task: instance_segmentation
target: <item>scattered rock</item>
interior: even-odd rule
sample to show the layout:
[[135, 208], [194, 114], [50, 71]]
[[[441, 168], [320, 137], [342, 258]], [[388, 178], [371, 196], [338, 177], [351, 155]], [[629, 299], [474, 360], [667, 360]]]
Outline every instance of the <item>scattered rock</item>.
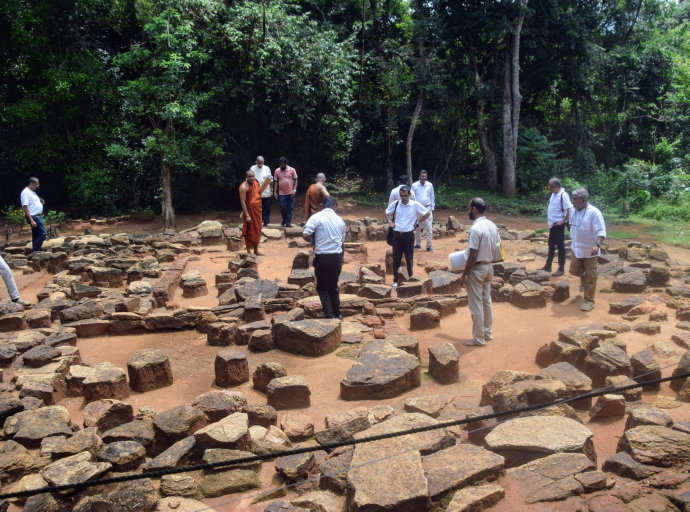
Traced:
[[322, 356], [332, 352], [340, 345], [342, 333], [341, 328], [341, 322], [337, 319], [310, 320], [291, 321], [275, 323], [272, 328], [274, 343], [277, 348], [295, 354], [310, 356]]
[[623, 395], [607, 394], [602, 396], [598, 397], [597, 401], [590, 412], [591, 421], [597, 421], [614, 417], [620, 417], [624, 416], [626, 411], [625, 404], [625, 399]]
[[214, 362], [215, 374], [215, 383], [220, 387], [229, 387], [239, 385], [249, 380], [249, 369], [247, 357], [242, 351], [236, 350], [220, 350], [217, 354]]
[[141, 393], [172, 385], [173, 381], [172, 371], [169, 359], [167, 355], [161, 351], [156, 349], [142, 349], [134, 353], [130, 358], [127, 364], [127, 368], [129, 376], [130, 385], [133, 390]]
[[607, 345], [594, 349], [585, 359], [584, 371], [592, 380], [594, 387], [604, 387], [606, 377], [611, 376], [623, 375], [628, 377], [632, 376], [632, 366], [626, 353], [619, 348], [613, 345]]
[[663, 468], [642, 464], [633, 459], [627, 452], [619, 452], [607, 459], [602, 466], [602, 471], [613, 473], [619, 476], [636, 480], [640, 480], [648, 478], [657, 473], [663, 470]]
[[129, 404], [117, 400], [109, 399], [104, 399], [88, 403], [84, 409], [84, 428], [96, 427], [101, 433], [112, 429], [122, 424], [130, 422], [134, 420], [133, 407]]
[[420, 385], [421, 381], [420, 363], [417, 358], [401, 350], [382, 340], [376, 340], [360, 350], [359, 356], [341, 383], [340, 388], [342, 400], [378, 399], [391, 398]]
[[134, 441], [117, 441], [103, 446], [97, 453], [98, 460], [112, 464], [112, 470], [121, 472], [132, 470], [137, 468], [144, 462], [146, 453], [145, 447]]
[[410, 315], [410, 330], [416, 331], [417, 330], [426, 330], [440, 327], [440, 312], [427, 308], [416, 308]]
[[278, 410], [305, 408], [311, 406], [310, 398], [311, 392], [305, 379], [300, 376], [287, 376], [276, 378], [269, 382], [266, 390], [268, 405], [273, 407]]
[[505, 457], [506, 461], [506, 467], [515, 467], [551, 454], [564, 452], [573, 453], [583, 453], [595, 463], [596, 459], [592, 441], [593, 433], [587, 428], [574, 420], [557, 416], [544, 416], [542, 417], [526, 417], [514, 419], [496, 426], [492, 432], [486, 436], [485, 440], [489, 449]]
[[635, 428], [625, 431], [618, 444], [618, 451], [624, 451], [628, 453], [638, 462], [644, 464], [665, 467], [686, 464], [690, 461], [690, 435], [661, 426], [640, 426]]
[[452, 384], [460, 381], [459, 354], [452, 344], [448, 343], [443, 343], [429, 347], [429, 374], [437, 381], [442, 384]]
[[310, 417], [303, 414], [296, 413], [292, 413], [284, 416], [281, 422], [281, 429], [292, 442], [297, 442], [304, 441], [314, 436], [314, 426]]
[[224, 390], [212, 390], [196, 397], [191, 403], [191, 406], [203, 412], [209, 423], [217, 422], [235, 412], [241, 412], [247, 404], [246, 397], [241, 392]]
[[469, 487], [456, 492], [448, 507], [445, 512], [470, 512], [487, 510], [493, 507], [503, 499], [505, 495], [503, 488], [497, 485], [481, 485], [473, 487]]
[[629, 430], [638, 426], [651, 425], [661, 426], [669, 428], [673, 426], [673, 421], [669, 414], [664, 411], [654, 408], [639, 407], [631, 410], [626, 421], [624, 430]]
[[165, 446], [174, 443], [194, 434], [196, 431], [206, 426], [207, 422], [203, 412], [187, 404], [184, 404], [160, 413], [155, 417], [154, 424], [157, 439]]

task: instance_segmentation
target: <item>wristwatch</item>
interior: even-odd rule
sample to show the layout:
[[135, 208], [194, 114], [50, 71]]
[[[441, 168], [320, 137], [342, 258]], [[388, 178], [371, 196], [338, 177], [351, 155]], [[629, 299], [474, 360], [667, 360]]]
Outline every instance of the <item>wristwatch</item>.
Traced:
[[602, 243], [601, 242], [597, 242], [596, 245], [600, 248], [602, 247]]

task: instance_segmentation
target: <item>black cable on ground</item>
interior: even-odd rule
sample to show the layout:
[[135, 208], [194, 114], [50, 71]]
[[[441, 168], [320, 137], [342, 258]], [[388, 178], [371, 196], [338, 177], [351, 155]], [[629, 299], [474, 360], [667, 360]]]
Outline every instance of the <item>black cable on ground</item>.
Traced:
[[668, 377], [640, 382], [625, 386], [613, 388], [606, 388], [577, 396], [500, 412], [420, 427], [363, 438], [340, 441], [317, 446], [298, 448], [277, 453], [257, 455], [225, 461], [214, 462], [176, 468], [170, 468], [138, 474], [132, 474], [77, 483], [52, 486], [46, 486], [41, 488], [0, 494], [0, 500], [21, 497], [28, 497], [40, 494], [82, 490], [91, 487], [137, 480], [148, 478], [159, 478], [166, 475], [211, 469], [279, 458], [294, 455], [325, 450], [330, 450], [344, 446], [354, 445], [424, 432], [481, 421], [519, 414], [609, 394], [615, 394], [619, 392], [637, 388], [642, 386], [690, 378], [690, 371]]

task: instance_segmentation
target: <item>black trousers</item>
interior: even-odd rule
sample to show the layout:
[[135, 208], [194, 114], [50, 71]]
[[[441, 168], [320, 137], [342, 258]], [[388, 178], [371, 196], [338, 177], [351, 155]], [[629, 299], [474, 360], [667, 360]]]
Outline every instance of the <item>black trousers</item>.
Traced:
[[271, 197], [266, 198], [262, 197], [262, 213], [264, 226], [270, 224], [271, 202]]
[[335, 253], [333, 254], [315, 254], [313, 262], [316, 280], [316, 289], [320, 299], [325, 318], [336, 318], [341, 315], [338, 283], [340, 274], [342, 269], [342, 253]]
[[404, 253], [408, 271], [408, 276], [412, 277], [413, 273], [414, 231], [400, 233], [395, 231], [394, 230], [392, 244], [393, 268], [393, 278], [396, 283], [398, 279], [398, 271], [401, 264], [402, 257]]
[[553, 225], [550, 229], [548, 243], [548, 255], [545, 267], [551, 268], [555, 253], [556, 248], [558, 248], [558, 268], [563, 270], [566, 259], [565, 240], [565, 224], [561, 225]]

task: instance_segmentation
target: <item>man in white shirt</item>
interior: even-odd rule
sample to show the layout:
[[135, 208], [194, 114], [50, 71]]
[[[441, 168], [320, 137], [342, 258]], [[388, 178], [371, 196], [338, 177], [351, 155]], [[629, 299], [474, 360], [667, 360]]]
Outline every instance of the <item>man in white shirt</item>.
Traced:
[[7, 264], [0, 255], [0, 274], [4, 281], [7, 288], [8, 293], [10, 297], [11, 301], [19, 304], [25, 307], [31, 305], [31, 303], [25, 300], [21, 299], [14, 279], [11, 270]]
[[551, 193], [547, 214], [547, 218], [549, 230], [548, 253], [546, 263], [542, 269], [551, 272], [556, 248], [558, 248], [558, 270], [551, 275], [556, 276], [560, 276], [564, 275], [564, 267], [566, 258], [565, 239], [565, 229], [572, 204], [567, 193], [561, 186], [559, 178], [551, 178], [548, 183], [548, 188]]
[[408, 187], [403, 185], [399, 190], [400, 200], [396, 201], [389, 205], [386, 211], [389, 226], [393, 229], [392, 251], [393, 261], [393, 287], [398, 287], [398, 270], [404, 253], [408, 271], [408, 277], [412, 277], [413, 273], [413, 259], [414, 227], [417, 222], [421, 222], [430, 216], [430, 211], [416, 201], [410, 199], [410, 191]]
[[600, 252], [602, 243], [606, 237], [606, 231], [604, 219], [600, 210], [588, 203], [589, 193], [585, 188], [579, 188], [572, 193], [573, 210], [570, 215], [571, 222], [570, 233], [572, 241], [571, 248], [571, 262], [569, 270], [570, 274], [580, 277], [584, 290], [584, 302], [581, 307], [581, 311], [589, 311], [593, 309], [595, 303], [594, 299], [598, 277], [598, 263], [597, 259]]
[[495, 246], [501, 242], [497, 226], [483, 215], [487, 205], [482, 198], [477, 197], [471, 200], [468, 209], [469, 219], [474, 221], [468, 235], [468, 245], [466, 251], [466, 265], [461, 278], [461, 286], [467, 285], [468, 304], [473, 322], [473, 339], [463, 342], [464, 345], [481, 347], [485, 346], [487, 340], [493, 339], [492, 330], [492, 312], [491, 289], [490, 283], [494, 276], [493, 263]]
[[[393, 189], [390, 193], [388, 207], [395, 201], [399, 201], [401, 199], [399, 191], [402, 186], [408, 186], [409, 181], [406, 175], [400, 175], [399, 178], [399, 186]], [[415, 201], [415, 194], [410, 189], [410, 199]]]
[[32, 229], [32, 253], [41, 250], [44, 239], [45, 240], [47, 233], [42, 217], [44, 201], [38, 197], [35, 191], [39, 188], [39, 178], [31, 177], [28, 185], [21, 193], [20, 198], [23, 212]]
[[322, 306], [325, 318], [338, 318], [342, 321], [342, 315], [340, 309], [340, 305], [338, 281], [342, 269], [343, 247], [346, 236], [346, 223], [336, 214], [337, 200], [332, 196], [327, 196], [322, 201], [323, 210], [312, 215], [308, 220], [303, 231], [303, 236], [306, 241], [310, 241], [313, 234], [315, 245], [314, 250], [315, 254], [313, 262], [316, 280], [316, 287]]
[[430, 252], [434, 252], [432, 245], [432, 234], [433, 212], [435, 208], [435, 202], [434, 191], [432, 183], [427, 180], [427, 171], [421, 170], [419, 176], [419, 181], [413, 183], [411, 190], [412, 194], [416, 201], [429, 210], [431, 213], [427, 219], [423, 222], [418, 222], [415, 232], [415, 244], [414, 249], [421, 249], [421, 232], [423, 227], [426, 235], [426, 249]]
[[[264, 165], [264, 157], [258, 156], [256, 160], [256, 164], [249, 169], [254, 172], [255, 178], [260, 184], [264, 183], [264, 179], [270, 179], [269, 184], [274, 181], [269, 167]], [[264, 227], [270, 225], [271, 194], [271, 188], [269, 185], [263, 192], [261, 196], [262, 206], [262, 214]]]

